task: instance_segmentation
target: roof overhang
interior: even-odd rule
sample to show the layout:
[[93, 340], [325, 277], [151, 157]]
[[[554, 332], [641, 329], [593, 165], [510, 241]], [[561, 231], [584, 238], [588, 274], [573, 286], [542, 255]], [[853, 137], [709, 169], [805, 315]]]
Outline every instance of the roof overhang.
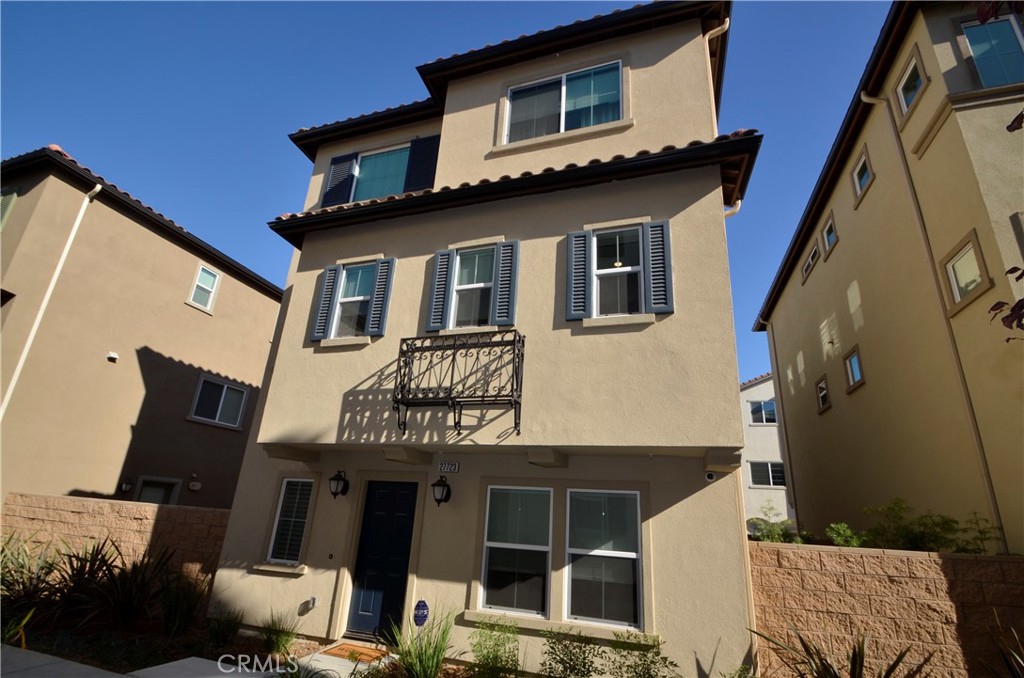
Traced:
[[391, 197], [387, 199], [281, 218], [269, 223], [271, 229], [300, 250], [305, 234], [318, 231], [532, 195], [540, 194], [694, 168], [716, 165], [720, 166], [723, 188], [723, 203], [730, 205], [743, 198], [763, 137], [752, 130], [707, 143], [701, 143], [681, 148], [669, 147], [658, 153], [641, 152], [630, 158], [619, 157], [605, 162], [598, 161], [582, 166], [570, 165], [563, 169], [492, 181], [484, 180], [476, 184]]

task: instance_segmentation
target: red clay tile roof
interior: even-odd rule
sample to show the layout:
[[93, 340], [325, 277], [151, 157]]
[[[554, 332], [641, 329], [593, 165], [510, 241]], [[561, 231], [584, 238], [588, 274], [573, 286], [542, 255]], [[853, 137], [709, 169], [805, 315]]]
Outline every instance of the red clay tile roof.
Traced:
[[202, 251], [204, 255], [253, 285], [280, 302], [283, 292], [280, 288], [197, 237], [170, 219], [82, 165], [57, 144], [51, 144], [45, 147], [3, 160], [0, 166], [6, 182], [13, 172], [44, 162], [51, 161], [87, 184], [100, 184], [106, 193], [147, 221], [180, 241], [186, 241]]
[[768, 372], [742, 382], [739, 385], [741, 389], [747, 386], [763, 381], [772, 376], [772, 372]]

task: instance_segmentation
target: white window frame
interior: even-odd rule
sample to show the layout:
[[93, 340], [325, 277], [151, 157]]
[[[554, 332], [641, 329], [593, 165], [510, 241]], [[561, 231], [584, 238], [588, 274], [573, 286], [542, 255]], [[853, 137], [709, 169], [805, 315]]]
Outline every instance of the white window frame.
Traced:
[[[213, 308], [215, 304], [219, 288], [222, 275], [220, 272], [208, 265], [200, 263], [197, 269], [193, 284], [190, 290], [186, 303], [196, 308], [212, 315]], [[209, 304], [205, 306], [195, 301], [194, 297], [197, 287], [210, 292]], [[206, 287], [200, 283], [200, 277], [204, 270], [208, 272], [214, 276], [214, 281], [213, 288]]]
[[[975, 249], [973, 241], [968, 241], [963, 247], [950, 258], [945, 267], [947, 275], [949, 280], [951, 293], [955, 304], [961, 303], [965, 297], [972, 293], [975, 287], [968, 291], [967, 295], [961, 295], [957, 278], [954, 267], [961, 259], [969, 253], [972, 253], [980, 271], [982, 271], [977, 252]], [[980, 286], [984, 284], [984, 273], [981, 273], [982, 279], [976, 287]]]
[[832, 403], [827, 381], [827, 376], [824, 376], [815, 382], [816, 400], [818, 407], [818, 413], [820, 414], [831, 408]]
[[[770, 488], [777, 489], [786, 487], [786, 483], [778, 484], [774, 483], [774, 478], [772, 474], [772, 465], [777, 466], [782, 468], [783, 474], [785, 478], [784, 464], [780, 461], [757, 461], [748, 461], [751, 481], [751, 487], [758, 488]], [[769, 483], [766, 485], [756, 483], [754, 479], [753, 468], [755, 464], [765, 464], [768, 468], [768, 475]]]
[[[552, 571], [551, 560], [553, 525], [554, 521], [553, 488], [549, 487], [498, 485], [488, 485], [483, 533], [483, 549], [481, 561], [480, 586], [480, 609], [501, 611], [536, 618], [549, 619], [551, 612], [551, 589]], [[528, 610], [486, 604], [487, 589], [486, 585], [487, 561], [487, 548], [498, 548], [534, 551], [543, 551], [547, 553], [544, 611], [540, 613]], [[489, 541], [487, 532], [491, 507], [491, 489], [510, 490], [543, 491], [548, 494], [548, 542], [546, 547], [534, 545]]]
[[[837, 245], [839, 240], [838, 233], [835, 223], [834, 217], [830, 216], [822, 228], [822, 240], [826, 256], [831, 253], [832, 249]], [[828, 236], [827, 234], [830, 228], [834, 237], [834, 241], [830, 246]]]
[[[864, 366], [859, 351], [859, 346], [855, 345], [844, 357], [844, 370], [847, 389], [848, 394], [865, 383]], [[856, 360], [857, 369], [860, 373], [858, 378], [854, 380], [852, 361]]]
[[[533, 137], [515, 142], [509, 142], [511, 126], [512, 93], [516, 90], [558, 80], [561, 82], [560, 95], [559, 128], [557, 134], [565, 134], [566, 82], [568, 76], [597, 69], [614, 64], [618, 66], [619, 78], [619, 110], [618, 119], [607, 124], [622, 121], [625, 94], [623, 84], [623, 65], [620, 59], [581, 68], [559, 74], [509, 86], [506, 92], [505, 125], [503, 136], [503, 144], [533, 141], [542, 137]], [[595, 127], [598, 125], [592, 125], [588, 127]]]
[[[333, 324], [328, 334], [328, 338], [339, 338], [337, 331], [341, 318], [341, 307], [343, 303], [359, 302], [366, 301], [372, 301], [373, 295], [372, 289], [371, 294], [366, 296], [346, 297], [340, 297], [336, 300], [335, 304]], [[342, 275], [337, 288], [339, 295], [344, 288], [344, 283], [351, 268], [358, 268], [366, 266], [373, 267], [377, 266], [377, 261], [368, 261], [349, 264], [344, 264], [341, 271]], [[365, 336], [365, 327], [362, 334], [344, 335], [346, 338], [350, 336]]]
[[[267, 552], [267, 562], [272, 563], [295, 565], [301, 563], [302, 550], [305, 545], [311, 515], [311, 511], [315, 496], [315, 484], [313, 479], [306, 478], [284, 477], [279, 487], [279, 495], [274, 519], [271, 528], [270, 541]], [[310, 484], [310, 493], [309, 502], [306, 507], [306, 518], [304, 519], [299, 551], [299, 558], [296, 560], [276, 559], [272, 557], [276, 540], [283, 503], [286, 493], [286, 488], [289, 481]]]
[[[858, 201], [867, 191], [873, 183], [875, 176], [872, 165], [869, 160], [866, 148], [859, 157], [852, 174], [852, 179], [856, 197]], [[866, 169], [868, 173], [868, 178], [863, 187], [860, 183], [859, 178], [862, 168]]]
[[[596, 230], [592, 231], [593, 244], [588, 267], [591, 276], [592, 304], [592, 317], [597, 318], [620, 317], [643, 314], [645, 310], [645, 273], [643, 265], [644, 253], [643, 226], [639, 224], [627, 226]], [[638, 282], [638, 297], [639, 305], [636, 313], [601, 315], [600, 310], [600, 277], [634, 273], [639, 273]], [[624, 266], [616, 268], [597, 269], [598, 238], [603, 235], [628, 231], [636, 231], [638, 238], [639, 265], [635, 266]]]
[[487, 327], [488, 323], [481, 325], [468, 325], [460, 326], [456, 325], [459, 293], [476, 289], [491, 289], [491, 306], [494, 302], [494, 290], [495, 276], [493, 272], [491, 281], [484, 283], [475, 283], [464, 285], [458, 285], [458, 278], [462, 263], [461, 255], [479, 251], [491, 250], [495, 261], [497, 257], [497, 248], [494, 244], [487, 246], [459, 248], [455, 248], [455, 264], [452, 270], [453, 277], [452, 282], [452, 296], [450, 301], [449, 316], [446, 322], [446, 329], [459, 329], [475, 327]]
[[[359, 153], [353, 164], [352, 171], [353, 179], [349, 197], [347, 203], [351, 203], [355, 201], [355, 194], [360, 178], [360, 171], [362, 160], [366, 157], [404, 148], [412, 148], [409, 142], [371, 150]], [[366, 198], [363, 200], [371, 200], [383, 198], [387, 196], [379, 196], [372, 198]], [[406, 172], [408, 172], [408, 163], [407, 161]], [[403, 193], [400, 190], [398, 194]]]
[[[917, 101], [926, 84], [924, 74], [916, 56], [912, 56], [905, 69], [903, 74], [896, 87], [897, 98], [902, 112], [904, 116]], [[916, 67], [921, 84], [914, 93], [914, 100], [908, 104], [904, 97], [903, 88], [911, 73]]]
[[[609, 627], [642, 630], [644, 625], [644, 567], [642, 555], [643, 547], [643, 518], [639, 490], [615, 490], [588, 488], [568, 488], [566, 492], [565, 509], [565, 546], [566, 550], [565, 569], [564, 601], [565, 619]], [[635, 560], [637, 577], [636, 599], [637, 609], [637, 624], [632, 624], [571, 614], [572, 585], [571, 555], [586, 555]], [[573, 492], [600, 494], [628, 494], [636, 497], [637, 515], [637, 552], [575, 549], [570, 547], [570, 530], [571, 496]]]
[[[218, 426], [236, 430], [241, 430], [245, 415], [249, 389], [226, 380], [207, 373], [202, 373], [198, 382], [189, 412], [188, 419], [206, 424]], [[242, 400], [239, 412], [239, 421], [235, 424], [227, 423], [219, 420], [218, 418], [210, 419], [197, 415], [195, 411], [197, 406], [202, 387], [205, 382], [215, 383], [223, 387], [216, 416], [219, 417], [223, 408], [224, 398], [228, 387], [242, 392]]]
[[802, 270], [802, 275], [803, 281], [807, 279], [820, 257], [820, 251], [816, 241], [809, 253]]
[[[1017, 39], [1022, 52], [1024, 54], [1024, 34], [1015, 16], [1012, 14], [1002, 14], [991, 19], [988, 24], [1004, 20], [1009, 21], [1011, 28]], [[966, 21], [961, 23], [961, 31], [968, 50], [973, 60], [975, 59], [974, 51], [966, 32], [967, 27], [982, 25], [980, 21], [975, 20], [971, 21]], [[974, 71], [980, 84], [984, 88], [990, 87], [984, 83], [980, 69], [978, 69], [975, 60], [974, 67]]]
[[[773, 399], [761, 400], [752, 400], [748, 401], [749, 412], [752, 425], [765, 426], [777, 426], [778, 416], [774, 397]], [[775, 417], [775, 421], [771, 422], [764, 421], [764, 403], [771, 403], [773, 414]], [[762, 421], [758, 421], [754, 418], [753, 411], [753, 405], [756, 403], [760, 403], [762, 408]]]

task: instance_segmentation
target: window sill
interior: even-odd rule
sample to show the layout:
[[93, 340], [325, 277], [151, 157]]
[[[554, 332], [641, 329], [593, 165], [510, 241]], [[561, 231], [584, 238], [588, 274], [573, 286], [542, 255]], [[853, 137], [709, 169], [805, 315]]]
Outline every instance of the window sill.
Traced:
[[777, 423], [772, 423], [764, 422], [766, 423], [758, 422], [753, 422], [748, 425], [754, 427], [777, 427]]
[[[873, 173], [868, 182], [860, 192], [856, 194], [856, 188], [855, 191], [855, 200], [852, 208], [856, 211], [863, 200], [865, 196], [873, 184], [875, 177]], [[856, 186], [856, 180], [854, 177], [855, 184]]]
[[570, 625], [581, 631], [583, 635], [592, 638], [611, 641], [616, 640], [616, 633], [620, 634], [626, 631], [643, 632], [632, 626], [604, 625], [573, 619], [569, 619], [562, 621], [554, 621], [525, 613], [519, 614], [502, 610], [485, 609], [479, 610], [466, 610], [463, 615], [466, 621], [477, 623], [492, 621], [496, 619], [514, 621], [520, 629], [539, 631], [555, 631]]
[[371, 342], [371, 337], [367, 336], [353, 336], [351, 337], [341, 337], [328, 339], [324, 339], [319, 342], [321, 348], [331, 348], [369, 345]]
[[193, 422], [225, 429], [237, 431], [241, 431], [242, 427], [239, 425], [233, 425], [227, 424], [214, 420], [205, 419], [190, 415], [186, 417], [186, 419]]
[[865, 384], [865, 380], [861, 378], [861, 380], [852, 384], [847, 386], [846, 390], [846, 394], [850, 394]]
[[212, 316], [213, 314], [212, 307], [208, 308], [195, 303], [190, 300], [185, 300], [185, 304], [206, 314]]
[[281, 563], [263, 562], [253, 564], [249, 570], [272, 574], [278, 574], [296, 577], [306, 574], [308, 570], [308, 566], [301, 564], [290, 565]]
[[775, 486], [767, 485], [769, 486], [761, 485], [752, 485], [748, 485], [748, 489], [761, 490], [785, 490], [785, 486]]
[[634, 121], [631, 117], [621, 120], [569, 131], [494, 146], [485, 157], [489, 158], [512, 154], [522, 151], [548, 147], [574, 142], [584, 139], [622, 132], [634, 126]]
[[653, 325], [656, 321], [656, 316], [652, 313], [641, 314], [614, 316], [608, 316], [582, 319], [582, 328], [604, 327], [634, 325]]
[[447, 336], [474, 333], [489, 333], [499, 331], [499, 326], [472, 326], [462, 327], [443, 329], [438, 332], [439, 336]]

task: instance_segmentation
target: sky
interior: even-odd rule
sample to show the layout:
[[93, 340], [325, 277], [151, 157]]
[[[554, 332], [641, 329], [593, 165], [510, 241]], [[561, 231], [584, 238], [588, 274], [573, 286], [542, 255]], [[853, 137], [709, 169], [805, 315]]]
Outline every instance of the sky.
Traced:
[[[18, 2], [0, 1], [0, 157], [7, 158], [57, 143], [77, 161], [272, 282], [284, 286], [292, 249], [265, 224], [281, 213], [301, 211], [313, 165], [286, 137], [290, 132], [425, 98], [427, 93], [414, 68], [429, 61], [629, 6], [634, 2]], [[726, 221], [741, 381], [771, 371], [765, 335], [750, 330], [813, 188], [888, 11], [888, 2], [767, 2], [740, 0], [734, 2], [719, 127], [722, 132], [756, 127], [765, 137], [740, 213]]]

